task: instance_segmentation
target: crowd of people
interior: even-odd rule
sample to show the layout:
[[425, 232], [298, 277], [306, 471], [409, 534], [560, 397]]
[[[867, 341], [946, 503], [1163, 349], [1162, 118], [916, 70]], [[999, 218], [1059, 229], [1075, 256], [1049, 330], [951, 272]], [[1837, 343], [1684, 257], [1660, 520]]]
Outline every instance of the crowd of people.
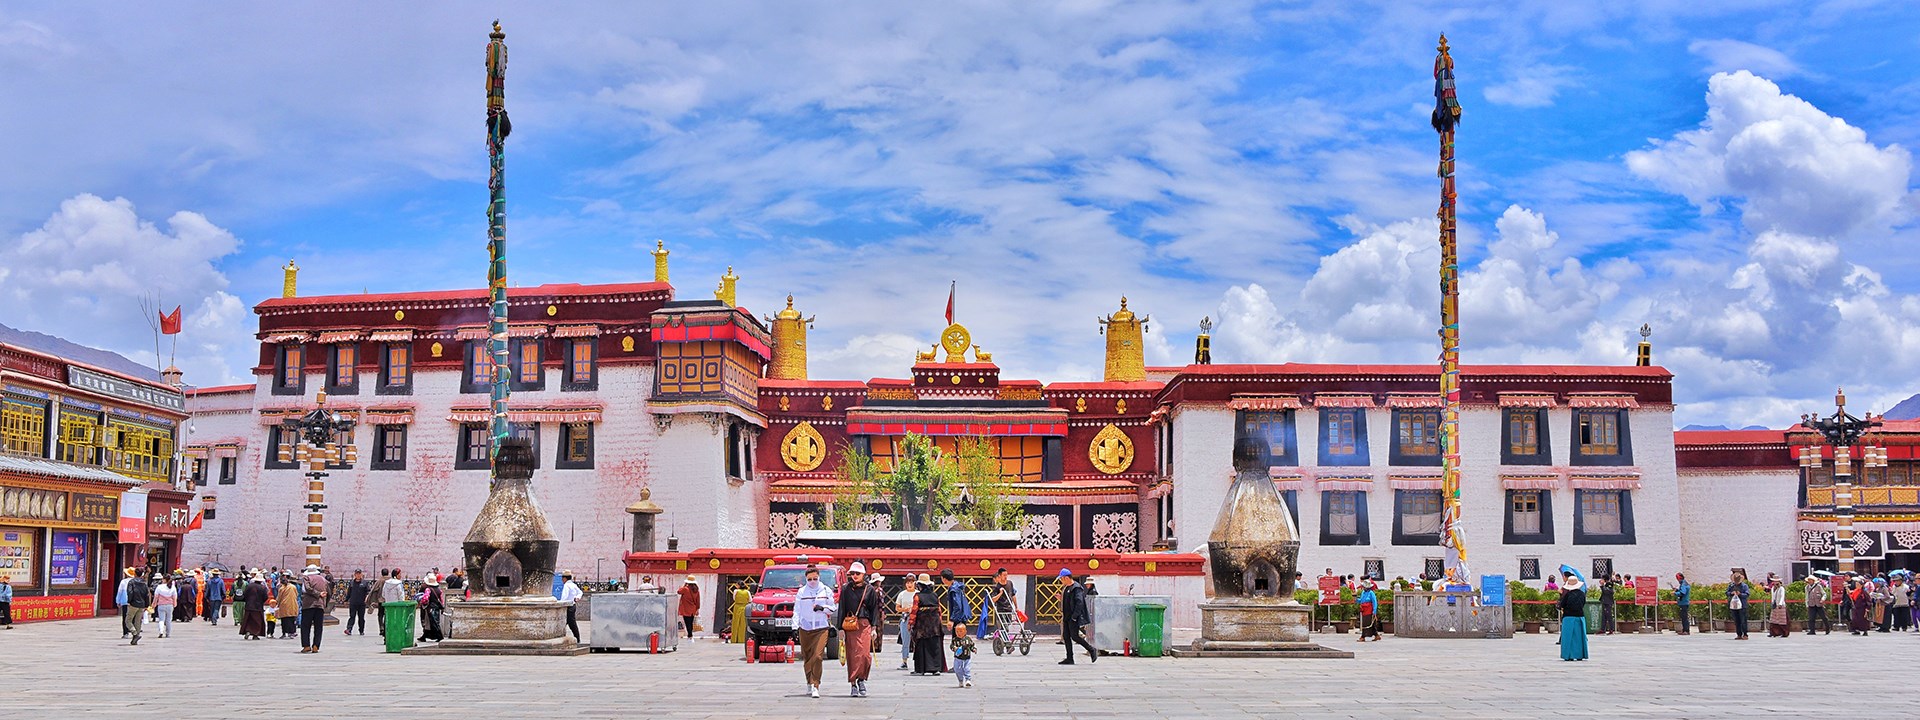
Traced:
[[[348, 614], [340, 630], [346, 635], [366, 635], [367, 611], [371, 606], [379, 635], [387, 635], [385, 604], [410, 601], [416, 602], [421, 643], [445, 640], [444, 611], [448, 592], [464, 596], [468, 591], [462, 569], [442, 575], [437, 568], [421, 576], [415, 590], [408, 589], [402, 569], [380, 569], [378, 581], [368, 577], [364, 570], [357, 570], [340, 586], [328, 567], [309, 565], [299, 570], [241, 567], [236, 573], [207, 567], [161, 572], [142, 567], [128, 568], [116, 587], [115, 598], [122, 624], [122, 639], [138, 646], [148, 623], [159, 624], [158, 638], [171, 637], [175, 623], [202, 621], [215, 626], [228, 617], [243, 640], [299, 638], [303, 655], [320, 652], [327, 618], [337, 599], [344, 600]], [[570, 610], [569, 626], [579, 635]]]

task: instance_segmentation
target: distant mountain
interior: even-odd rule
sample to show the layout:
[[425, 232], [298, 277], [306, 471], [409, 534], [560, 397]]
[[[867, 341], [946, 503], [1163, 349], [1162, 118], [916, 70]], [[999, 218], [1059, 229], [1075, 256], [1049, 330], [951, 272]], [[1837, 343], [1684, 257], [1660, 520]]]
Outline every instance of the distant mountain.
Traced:
[[4, 325], [0, 325], [0, 343], [6, 343], [142, 379], [158, 381], [160, 376], [154, 368], [144, 366], [117, 353], [85, 346], [43, 333], [15, 329]]
[[1920, 419], [1920, 394], [1916, 394], [1900, 402], [1886, 412], [1884, 416], [1888, 419], [1903, 420]]
[[1680, 429], [1684, 431], [1722, 431], [1730, 429], [1724, 425], [1709, 425], [1689, 424]]

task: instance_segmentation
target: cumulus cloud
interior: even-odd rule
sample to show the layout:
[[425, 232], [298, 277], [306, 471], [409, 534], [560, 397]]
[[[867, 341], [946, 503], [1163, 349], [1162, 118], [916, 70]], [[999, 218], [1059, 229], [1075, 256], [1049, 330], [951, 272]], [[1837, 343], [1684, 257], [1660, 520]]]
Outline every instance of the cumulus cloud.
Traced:
[[1900, 214], [1911, 169], [1911, 153], [1898, 146], [1878, 146], [1868, 141], [1865, 132], [1795, 96], [1782, 92], [1777, 84], [1746, 71], [1713, 75], [1707, 87], [1708, 116], [1701, 126], [1626, 155], [1628, 169], [1664, 189], [1682, 195], [1710, 214], [1729, 201], [1740, 203], [1745, 224], [1756, 232], [1772, 229], [1802, 235], [1830, 237], [1883, 229]]
[[0, 251], [0, 296], [6, 299], [0, 322], [22, 329], [48, 333], [79, 343], [119, 352], [143, 364], [154, 365], [153, 338], [140, 303], [151, 295], [167, 308], [181, 304], [185, 322], [177, 360], [190, 384], [209, 385], [240, 381], [250, 363], [245, 360], [252, 333], [244, 326], [250, 315], [239, 299], [226, 292], [228, 280], [214, 264], [238, 250], [239, 240], [198, 213], [182, 211], [169, 216], [163, 224], [139, 218], [133, 203], [123, 198], [107, 200], [87, 193], [66, 200], [39, 228], [20, 235]]
[[1706, 71], [1714, 73], [1741, 71], [1749, 71], [1765, 77], [1784, 78], [1800, 74], [1802, 69], [1783, 53], [1770, 48], [1732, 39], [1693, 40], [1688, 46], [1689, 52], [1707, 61]]

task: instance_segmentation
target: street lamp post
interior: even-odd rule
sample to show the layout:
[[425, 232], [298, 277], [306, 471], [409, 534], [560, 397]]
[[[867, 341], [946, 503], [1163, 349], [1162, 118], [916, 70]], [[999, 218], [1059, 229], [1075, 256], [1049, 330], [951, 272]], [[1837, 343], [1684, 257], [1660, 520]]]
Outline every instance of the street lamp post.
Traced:
[[325, 541], [323, 521], [325, 478], [329, 475], [325, 470], [329, 463], [354, 464], [357, 460], [357, 448], [350, 442], [342, 444], [355, 425], [352, 421], [326, 409], [326, 395], [324, 390], [316, 395], [314, 409], [300, 417], [284, 420], [281, 427], [297, 440], [278, 449], [281, 463], [300, 463], [307, 467], [308, 486], [307, 501], [304, 507], [308, 510], [306, 535], [302, 538], [306, 543], [306, 565], [319, 567], [321, 563], [321, 543]]
[[[1849, 574], [1855, 571], [1853, 521], [1852, 448], [1870, 429], [1881, 425], [1881, 419], [1869, 413], [1863, 418], [1852, 416], [1845, 408], [1846, 398], [1843, 388], [1836, 392], [1836, 412], [1825, 419], [1811, 413], [1801, 416], [1802, 424], [1819, 434], [1834, 448], [1833, 493], [1833, 509], [1835, 520], [1836, 570], [1841, 574]], [[1809, 472], [1823, 464], [1822, 451], [1816, 447], [1805, 447], [1800, 458], [1801, 466]], [[1866, 468], [1884, 467], [1886, 463], [1884, 450], [1869, 446], [1864, 449], [1862, 463]]]

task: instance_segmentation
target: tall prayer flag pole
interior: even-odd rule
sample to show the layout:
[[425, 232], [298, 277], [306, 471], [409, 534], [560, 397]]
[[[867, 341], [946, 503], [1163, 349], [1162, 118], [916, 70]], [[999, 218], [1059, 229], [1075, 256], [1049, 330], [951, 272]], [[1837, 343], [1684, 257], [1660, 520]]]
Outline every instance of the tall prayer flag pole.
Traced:
[[1452, 549], [1459, 581], [1468, 581], [1467, 552], [1461, 520], [1459, 429], [1460, 399], [1459, 370], [1459, 298], [1456, 223], [1457, 219], [1454, 156], [1455, 127], [1461, 118], [1461, 108], [1456, 94], [1453, 63], [1444, 33], [1439, 40], [1434, 68], [1434, 92], [1436, 104], [1431, 117], [1432, 126], [1439, 133], [1440, 151], [1438, 174], [1442, 181], [1441, 199], [1437, 215], [1439, 221], [1441, 312], [1441, 337], [1440, 374], [1443, 406], [1439, 437], [1443, 461], [1442, 490], [1444, 505], [1442, 517], [1442, 543]]
[[488, 210], [490, 315], [489, 332], [489, 351], [492, 357], [491, 422], [490, 458], [497, 457], [501, 442], [508, 436], [507, 406], [511, 368], [508, 359], [507, 320], [504, 143], [511, 129], [504, 103], [504, 92], [507, 50], [499, 21], [495, 21], [486, 52], [487, 80], [487, 123], [490, 166], [490, 201]]

